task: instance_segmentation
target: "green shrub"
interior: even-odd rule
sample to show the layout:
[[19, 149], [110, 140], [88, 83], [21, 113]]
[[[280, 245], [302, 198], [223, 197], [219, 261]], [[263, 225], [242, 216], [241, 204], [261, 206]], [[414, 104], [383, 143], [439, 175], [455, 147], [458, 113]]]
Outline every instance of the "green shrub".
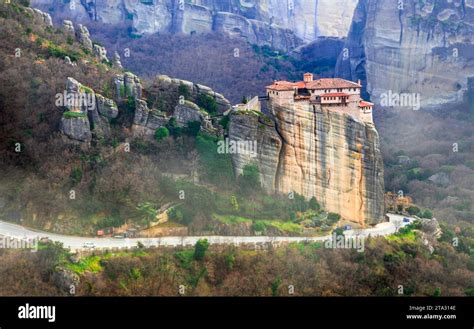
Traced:
[[420, 217], [423, 218], [432, 219], [433, 217], [433, 215], [431, 211], [427, 209], [422, 212], [420, 212]]
[[306, 200], [305, 197], [297, 193], [294, 193], [293, 196], [291, 209], [298, 212], [304, 212], [308, 210], [309, 204]]
[[254, 190], [260, 190], [261, 186], [259, 170], [257, 166], [253, 164], [249, 164], [244, 167], [243, 172], [239, 179], [239, 184], [244, 193]]
[[76, 167], [71, 170], [70, 177], [74, 185], [78, 184], [82, 179], [83, 173], [81, 168]]
[[197, 105], [204, 109], [204, 110], [210, 114], [216, 114], [218, 110], [218, 108], [217, 103], [213, 97], [201, 93], [197, 98], [197, 102], [196, 100]]
[[331, 222], [335, 222], [339, 221], [341, 217], [340, 214], [330, 212], [328, 215], [327, 219]]
[[177, 137], [181, 136], [183, 132], [183, 130], [182, 128], [178, 126], [176, 119], [177, 118], [171, 117], [166, 127], [169, 131], [169, 132], [172, 136]]
[[194, 254], [193, 256], [195, 260], [199, 261], [203, 260], [207, 251], [209, 247], [209, 243], [207, 239], [199, 239], [196, 243], [194, 249]]
[[264, 232], [266, 228], [266, 226], [264, 222], [262, 221], [256, 221], [252, 224], [252, 228], [254, 232]]
[[421, 229], [421, 222], [417, 220], [399, 229], [399, 230], [397, 233], [398, 236], [408, 235], [410, 233], [414, 230], [418, 230]]
[[68, 111], [63, 113], [63, 117], [68, 119], [77, 118], [85, 118], [87, 117], [86, 113], [82, 112], [76, 112]]
[[312, 197], [309, 202], [309, 208], [316, 211], [320, 210], [321, 207], [320, 206], [315, 197]]
[[383, 260], [386, 265], [390, 265], [401, 264], [406, 258], [406, 254], [402, 251], [397, 251], [399, 252], [391, 253], [385, 253], [383, 257]]
[[226, 130], [228, 130], [230, 120], [230, 116], [228, 115], [227, 115], [223, 117], [219, 122], [220, 125]]
[[271, 287], [272, 295], [273, 297], [278, 296], [278, 291], [280, 286], [282, 282], [282, 281], [280, 277], [278, 277], [272, 282]]
[[178, 92], [180, 96], [184, 96], [185, 99], [188, 99], [190, 95], [190, 92], [188, 87], [182, 83], [181, 83], [178, 88]]
[[467, 296], [474, 297], [474, 288], [469, 288], [465, 290], [465, 295]]
[[181, 222], [182, 222], [184, 217], [182, 211], [179, 207], [172, 207], [172, 208], [168, 210], [167, 215], [168, 213], [168, 219], [172, 221]]
[[197, 136], [200, 131], [201, 127], [201, 122], [199, 121], [191, 121], [187, 123], [187, 126], [185, 130], [185, 133], [190, 136]]
[[136, 208], [142, 218], [142, 223], [147, 224], [155, 219], [158, 213], [157, 207], [151, 203], [149, 202], [144, 202], [139, 204]]
[[134, 112], [136, 108], [136, 101], [134, 97], [133, 96], [129, 96], [127, 97], [126, 106], [128, 111], [130, 112]]
[[420, 209], [418, 207], [414, 206], [411, 206], [407, 208], [407, 212], [411, 215], [419, 215], [420, 213]]
[[95, 225], [96, 229], [100, 229], [110, 227], [118, 227], [122, 226], [125, 222], [125, 221], [122, 217], [118, 216], [108, 216], [110, 217], [105, 217], [99, 220]]
[[170, 133], [168, 129], [165, 127], [161, 127], [157, 129], [156, 128], [155, 135], [155, 139], [158, 141], [160, 141], [168, 137], [169, 137]]
[[344, 230], [341, 228], [335, 228], [337, 229], [333, 230], [333, 234], [337, 235], [336, 236], [336, 237], [343, 236], [344, 236]]
[[226, 266], [229, 271], [232, 271], [234, 267], [235, 260], [235, 256], [233, 252], [229, 252], [229, 253], [225, 255], [225, 260]]

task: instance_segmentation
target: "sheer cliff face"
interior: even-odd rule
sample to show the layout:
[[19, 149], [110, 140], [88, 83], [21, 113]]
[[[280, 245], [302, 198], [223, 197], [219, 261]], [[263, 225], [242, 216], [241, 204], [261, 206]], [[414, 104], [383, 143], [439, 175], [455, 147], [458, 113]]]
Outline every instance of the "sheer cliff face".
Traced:
[[404, 1], [403, 7], [398, 7], [397, 1], [387, 0], [361, 0], [356, 10], [353, 22], [346, 45], [348, 52], [341, 54], [336, 71], [338, 75], [347, 79], [364, 79], [367, 74], [367, 88], [374, 102], [380, 103], [386, 93], [419, 93], [422, 106], [433, 108], [448, 103], [461, 101], [468, 86], [468, 78], [474, 76], [474, 33], [474, 1], [469, 0], [435, 1], [422, 1], [414, 0]]
[[[126, 21], [131, 23], [135, 31], [140, 34], [159, 32], [177, 32], [192, 33], [208, 32], [214, 29], [222, 29], [223, 25], [233, 25], [226, 32], [238, 33], [258, 44], [268, 44], [277, 48], [287, 41], [277, 39], [282, 38], [287, 39], [293, 37], [304, 42], [310, 42], [318, 36], [333, 36], [342, 37], [347, 35], [357, 0], [294, 0], [290, 1], [272, 0], [193, 0], [189, 1], [169, 0], [156, 1], [114, 0], [76, 1], [75, 5], [65, 4], [58, 0], [32, 0], [32, 5], [47, 10], [55, 7], [53, 14], [64, 14], [69, 17], [81, 20], [97, 20], [106, 23], [115, 24]], [[293, 41], [284, 47], [290, 49], [295, 46]]]
[[253, 158], [245, 154], [232, 154], [236, 174], [241, 174], [246, 164], [254, 163], [259, 166], [263, 188], [270, 192], [288, 193], [294, 191], [309, 198], [314, 196], [327, 211], [339, 213], [344, 218], [364, 225], [382, 222], [384, 214], [383, 197], [384, 192], [383, 173], [383, 164], [379, 147], [378, 133], [373, 125], [355, 121], [352, 117], [302, 103], [292, 105], [269, 105], [273, 113], [268, 117], [246, 112], [232, 115], [229, 130], [229, 139], [239, 141], [257, 141], [257, 156]]

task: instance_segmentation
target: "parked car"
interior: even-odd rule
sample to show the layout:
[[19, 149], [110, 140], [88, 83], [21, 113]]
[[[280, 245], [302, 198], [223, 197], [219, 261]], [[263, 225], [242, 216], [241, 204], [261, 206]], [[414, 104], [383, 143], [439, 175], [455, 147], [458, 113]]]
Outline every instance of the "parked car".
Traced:
[[126, 237], [122, 234], [116, 234], [118, 235], [114, 235], [113, 238], [118, 239], [123, 239]]
[[410, 219], [408, 218], [403, 218], [403, 222], [405, 223], [409, 223], [410, 221]]
[[347, 231], [348, 230], [352, 230], [352, 226], [350, 225], [345, 225], [343, 228], [343, 230]]
[[95, 244], [92, 242], [86, 242], [83, 244], [83, 248], [88, 248], [92, 249], [95, 248]]

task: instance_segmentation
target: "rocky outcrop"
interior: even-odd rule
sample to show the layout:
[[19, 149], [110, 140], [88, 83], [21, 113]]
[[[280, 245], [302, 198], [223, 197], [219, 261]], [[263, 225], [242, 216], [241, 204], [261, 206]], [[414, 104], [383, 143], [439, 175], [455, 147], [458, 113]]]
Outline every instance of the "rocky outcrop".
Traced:
[[52, 27], [53, 25], [52, 19], [49, 13], [47, 13], [35, 8], [26, 8], [26, 9], [36, 21], [43, 25], [48, 27]]
[[133, 34], [150, 34], [158, 32], [187, 33], [185, 34], [204, 33], [217, 30], [234, 35], [240, 35], [246, 38], [251, 42], [260, 45], [267, 44], [284, 51], [288, 51], [300, 42], [310, 42], [320, 35], [342, 37], [346, 36], [351, 22], [352, 16], [357, 0], [294, 0], [290, 1], [272, 0], [193, 0], [180, 2], [175, 0], [152, 1], [80, 1], [74, 10], [67, 4], [61, 4], [51, 0], [33, 0], [31, 4], [47, 9], [54, 9], [54, 13], [61, 14], [84, 22], [88, 20], [99, 21], [110, 24], [119, 24], [125, 21], [131, 22]]
[[117, 106], [113, 100], [103, 97], [102, 95], [96, 94], [95, 97], [95, 107], [88, 112], [89, 119], [91, 124], [91, 130], [96, 138], [110, 138], [111, 130], [109, 120], [117, 117], [119, 113]]
[[[174, 108], [177, 104], [181, 96], [189, 100], [194, 103], [198, 103], [198, 98], [201, 93], [214, 99], [217, 105], [217, 109], [219, 113], [223, 113], [231, 109], [231, 103], [221, 94], [216, 92], [209, 87], [199, 84], [195, 84], [189, 81], [171, 78], [165, 75], [160, 75], [155, 78], [152, 88], [159, 94], [163, 96], [163, 100], [167, 108]], [[185, 90], [187, 95], [182, 95], [183, 90]], [[171, 99], [165, 99], [166, 96]]]
[[153, 136], [157, 128], [165, 126], [168, 123], [169, 119], [165, 114], [158, 111], [149, 109], [149, 108], [145, 100], [138, 99], [136, 101], [135, 110], [132, 128], [133, 133], [134, 137], [149, 137], [149, 138]]
[[343, 48], [345, 43], [345, 39], [341, 38], [329, 37], [318, 37], [312, 42], [300, 48], [293, 53], [296, 55], [298, 55], [300, 60], [307, 63], [316, 62], [331, 62], [336, 60], [341, 52]]
[[210, 8], [186, 2], [181, 5], [182, 9], [178, 8], [175, 14], [174, 23], [174, 27], [171, 28], [176, 32], [179, 32], [188, 34], [201, 33], [207, 33], [212, 31], [213, 27], [213, 14]]
[[81, 43], [84, 48], [90, 51], [92, 51], [93, 50], [93, 46], [92, 42], [90, 38], [90, 34], [86, 26], [79, 24], [77, 29], [76, 32], [76, 39]]
[[123, 69], [122, 62], [121, 64], [121, 59], [120, 55], [116, 52], [114, 54], [113, 65], [114, 67], [119, 69]]
[[220, 12], [215, 15], [214, 30], [225, 33], [229, 35], [243, 37], [250, 43], [262, 46], [266, 45], [276, 49], [287, 51], [295, 48], [301, 44], [301, 40], [289, 29], [282, 28], [274, 24], [270, 24], [260, 21], [246, 18], [240, 15], [224, 12]]
[[201, 125], [201, 129], [209, 133], [213, 134], [217, 134], [218, 128], [214, 126], [214, 125], [209, 114], [202, 110], [195, 104], [189, 101], [185, 101], [176, 106], [174, 111], [173, 116], [176, 120], [178, 126], [185, 127], [191, 122], [199, 122]]
[[147, 105], [145, 101], [141, 100], [137, 100], [136, 103], [134, 118], [134, 124], [137, 125], [145, 126], [148, 120], [148, 118], [150, 110]]
[[440, 238], [442, 234], [442, 230], [437, 219], [433, 218], [432, 219], [422, 218], [424, 219], [420, 219], [421, 226], [421, 230], [427, 234], [434, 238]]
[[77, 117], [64, 115], [61, 119], [60, 126], [60, 130], [63, 134], [71, 139], [76, 141], [90, 143], [92, 136], [90, 125], [89, 121], [86, 115], [81, 116]]
[[[98, 61], [103, 62], [109, 62], [107, 56], [107, 52], [106, 48], [98, 44], [91, 41], [90, 34], [86, 26], [79, 24], [77, 32], [71, 20], [63, 20], [63, 28], [65, 32], [70, 34], [75, 35], [77, 41], [87, 50], [92, 51], [93, 55], [97, 58]], [[122, 68], [121, 63], [119, 68]], [[120, 62], [120, 57], [118, 61]]]
[[63, 28], [65, 31], [66, 32], [71, 34], [75, 34], [75, 29], [72, 21], [68, 20], [64, 20], [63, 23]]
[[267, 191], [283, 193], [296, 192], [308, 198], [315, 197], [326, 210], [338, 213], [344, 218], [364, 225], [378, 223], [384, 219], [384, 201], [383, 165], [379, 145], [378, 133], [372, 124], [360, 122], [348, 115], [323, 109], [319, 106], [296, 102], [292, 105], [283, 106], [275, 104], [268, 104], [271, 111], [268, 115], [252, 112], [238, 112], [232, 114], [229, 127], [229, 139], [236, 141], [257, 141], [257, 155], [236, 153], [232, 155], [233, 164], [237, 175], [241, 174], [245, 165], [252, 163], [258, 164], [262, 185]]
[[123, 100], [130, 96], [136, 99], [142, 99], [142, 85], [140, 79], [135, 75], [129, 72], [124, 73], [126, 74], [121, 75], [117, 75], [114, 80], [114, 84], [116, 88], [116, 100]]
[[117, 106], [113, 100], [103, 97], [102, 95], [96, 94], [96, 103], [98, 111], [99, 114], [107, 118], [116, 118], [118, 115], [118, 110]]
[[[367, 88], [372, 97], [372, 101], [382, 106], [388, 94], [420, 94], [421, 107], [430, 108], [438, 108], [445, 104], [463, 101], [464, 94], [468, 89], [468, 78], [474, 76], [474, 43], [473, 38], [474, 2], [458, 0], [438, 2], [409, 0], [403, 2], [403, 7], [391, 0], [361, 0], [357, 7], [346, 45], [347, 50], [340, 56], [337, 72], [338, 76], [354, 81], [358, 79], [367, 80]], [[393, 103], [395, 108], [413, 107], [411, 105]]]
[[53, 272], [52, 276], [52, 280], [56, 287], [66, 293], [70, 294], [76, 289], [80, 282], [80, 278], [77, 274], [70, 270], [60, 267]]
[[65, 56], [64, 58], [64, 62], [69, 65], [73, 65], [73, 64], [69, 56]]
[[115, 81], [118, 96], [118, 99], [124, 100], [123, 94], [135, 97], [136, 103], [132, 130], [135, 137], [149, 137], [153, 136], [157, 128], [165, 126], [168, 124], [170, 118], [174, 117], [178, 126], [183, 127], [187, 127], [189, 122], [197, 121], [201, 123], [201, 129], [209, 133], [217, 135], [222, 134], [220, 126], [212, 120], [210, 115], [197, 105], [200, 95], [205, 95], [214, 100], [217, 108], [218, 113], [223, 113], [231, 109], [230, 102], [222, 95], [215, 92], [209, 87], [184, 80], [174, 79], [164, 75], [157, 76], [148, 91], [154, 98], [159, 100], [158, 104], [154, 104], [148, 105], [146, 101], [138, 98], [138, 94], [141, 94], [141, 84], [139, 79], [135, 76], [126, 73], [125, 76], [116, 76]]
[[107, 57], [107, 52], [106, 48], [97, 44], [93, 44], [93, 52], [96, 58], [101, 62], [107, 62], [109, 61]]
[[429, 177], [428, 180], [437, 185], [443, 186], [447, 186], [449, 185], [451, 181], [450, 180], [449, 174], [448, 174], [444, 172], [439, 172]]
[[110, 137], [110, 128], [109, 119], [116, 118], [119, 114], [117, 105], [114, 101], [94, 92], [93, 90], [83, 85], [72, 78], [68, 78], [66, 86], [66, 100], [62, 107], [66, 110], [64, 113], [60, 123], [60, 131], [71, 140], [82, 142], [89, 143], [94, 135], [97, 138], [106, 138]]
[[197, 105], [193, 103], [188, 101], [184, 101], [183, 104], [178, 104], [175, 108], [175, 110], [173, 115], [176, 119], [177, 124], [182, 127], [186, 126], [188, 122], [196, 121], [201, 122], [205, 119], [206, 115], [207, 114], [203, 113]]
[[236, 176], [241, 175], [246, 164], [258, 164], [260, 171], [262, 185], [266, 191], [276, 191], [278, 175], [278, 169], [283, 141], [275, 127], [274, 121], [262, 114], [257, 112], [245, 111], [240, 111], [231, 113], [228, 137], [230, 141], [241, 142], [251, 142], [256, 141], [257, 147], [256, 157], [249, 152], [236, 154], [232, 155], [232, 161]]
[[69, 77], [68, 76], [66, 84], [66, 95], [68, 99], [65, 102], [64, 106], [67, 111], [85, 113], [95, 107], [95, 94], [93, 90], [83, 85], [73, 78]]

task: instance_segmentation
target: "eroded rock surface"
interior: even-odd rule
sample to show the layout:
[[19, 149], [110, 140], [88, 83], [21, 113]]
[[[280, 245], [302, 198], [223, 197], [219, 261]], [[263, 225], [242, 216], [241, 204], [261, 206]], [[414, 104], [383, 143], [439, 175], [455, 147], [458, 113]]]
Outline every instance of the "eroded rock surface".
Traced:
[[229, 129], [229, 139], [237, 141], [257, 141], [257, 157], [240, 153], [232, 154], [232, 159], [237, 175], [241, 174], [245, 165], [253, 163], [258, 165], [263, 186], [267, 191], [283, 193], [296, 192], [308, 198], [315, 197], [327, 211], [339, 213], [344, 218], [364, 225], [377, 223], [383, 221], [384, 211], [384, 201], [383, 164], [379, 146], [379, 136], [373, 124], [361, 122], [348, 115], [324, 109], [317, 105], [296, 103], [292, 106], [281, 106], [270, 104], [271, 113], [267, 115], [250, 112], [232, 113]]
[[33, 0], [32, 4], [43, 9], [54, 9], [54, 13], [73, 18], [78, 21], [86, 22], [90, 20], [103, 22], [109, 24], [121, 24], [126, 21], [131, 23], [132, 33], [140, 35], [160, 32], [183, 33], [187, 34], [204, 33], [216, 30], [233, 35], [239, 35], [258, 45], [269, 45], [284, 51], [290, 50], [302, 42], [310, 42], [318, 36], [331, 36], [342, 37], [346, 36], [350, 26], [357, 0], [295, 0], [291, 1], [271, 0], [193, 0], [180, 2], [174, 0], [152, 1], [129, 1], [125, 0], [109, 1], [103, 0], [78, 2], [73, 10], [68, 4], [63, 4], [50, 0]]
[[[474, 76], [474, 39], [474, 2], [461, 0], [443, 1], [422, 1], [412, 0], [404, 1], [401, 9], [396, 1], [388, 0], [361, 0], [357, 7], [351, 29], [346, 44], [347, 51], [340, 55], [337, 72], [338, 76], [354, 81], [361, 79], [367, 82], [367, 88], [374, 103], [381, 104], [383, 99], [390, 91], [394, 93], [419, 94], [422, 107], [436, 108], [449, 103], [461, 102], [469, 86], [468, 79]], [[392, 106], [398, 108], [406, 106]]]

